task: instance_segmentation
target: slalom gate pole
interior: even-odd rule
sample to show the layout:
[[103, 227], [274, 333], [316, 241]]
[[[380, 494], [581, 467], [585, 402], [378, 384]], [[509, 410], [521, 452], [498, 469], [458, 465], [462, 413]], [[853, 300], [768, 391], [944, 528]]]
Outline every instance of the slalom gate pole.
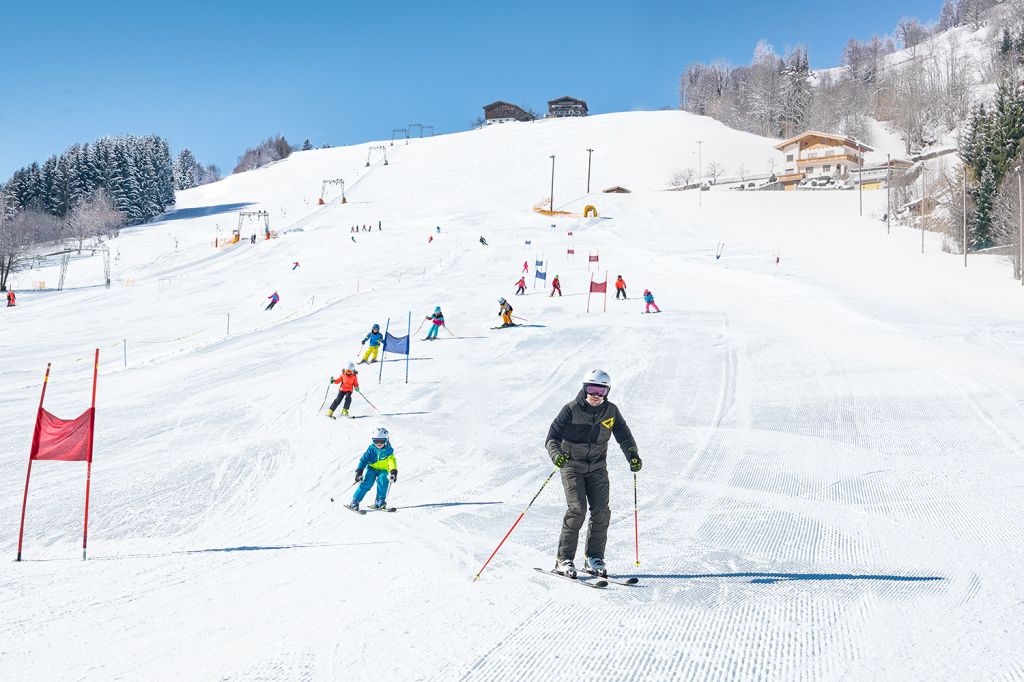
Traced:
[[639, 555], [638, 532], [638, 514], [637, 491], [637, 478], [636, 473], [633, 474], [634, 484], [634, 511], [635, 533], [635, 566], [640, 567]]
[[[28, 464], [19, 532], [17, 556], [16, 561], [20, 562], [22, 559], [22, 554], [23, 534], [27, 503], [27, 497], [32, 465], [32, 452], [30, 449], [30, 456]], [[42, 412], [44, 399], [51, 367], [51, 363], [48, 363], [45, 372], [39, 405], [37, 412], [36, 426], [38, 427]], [[37, 435], [33, 434], [33, 445], [35, 445]]]
[[331, 390], [332, 382], [328, 380], [327, 389], [322, 403], [318, 411], [318, 415], [322, 411]]
[[91, 475], [91, 467], [93, 455], [93, 447], [95, 427], [96, 399], [96, 390], [98, 374], [98, 365], [99, 349], [95, 349], [94, 368], [94, 380], [93, 384], [90, 422], [87, 469], [84, 518], [83, 527], [83, 546], [82, 557], [83, 561], [87, 559], [87, 541], [89, 510]]
[[557, 466], [546, 479], [525, 509], [520, 514], [509, 530], [501, 540], [498, 545], [474, 577], [474, 582], [479, 579], [482, 573], [510, 535], [554, 475], [560, 469]]
[[380, 414], [382, 414], [378, 408], [370, 401], [365, 397], [361, 391], [360, 391], [356, 393], [361, 396], [372, 408]]

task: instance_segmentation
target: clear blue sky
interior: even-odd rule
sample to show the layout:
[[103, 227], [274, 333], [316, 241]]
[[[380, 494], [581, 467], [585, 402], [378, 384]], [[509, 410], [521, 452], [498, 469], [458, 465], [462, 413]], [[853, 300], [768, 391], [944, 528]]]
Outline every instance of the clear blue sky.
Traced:
[[544, 110], [548, 99], [567, 94], [587, 99], [591, 113], [678, 106], [677, 76], [688, 62], [725, 58], [735, 65], [749, 63], [757, 39], [766, 38], [781, 55], [786, 46], [807, 45], [813, 69], [837, 65], [846, 40], [891, 32], [902, 15], [935, 20], [943, 0], [861, 0], [855, 3], [813, 1], [785, 2], [706, 0], [699, 2], [522, 1], [518, 2], [272, 2], [181, 1], [176, 3], [35, 1], [7, 3], [2, 14], [3, 36], [0, 40], [0, 183], [15, 169], [63, 150], [68, 145], [108, 135], [155, 133], [169, 139], [174, 152], [189, 146], [202, 163], [215, 163], [227, 174], [245, 148], [278, 132], [297, 144], [304, 139], [336, 145], [390, 137], [392, 129], [414, 122], [433, 125], [436, 133], [468, 129], [486, 103], [499, 99]]

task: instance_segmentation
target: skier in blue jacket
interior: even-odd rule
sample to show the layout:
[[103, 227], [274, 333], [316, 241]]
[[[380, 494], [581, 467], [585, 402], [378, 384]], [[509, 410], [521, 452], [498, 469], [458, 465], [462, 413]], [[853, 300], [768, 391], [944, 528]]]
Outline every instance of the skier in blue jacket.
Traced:
[[376, 497], [373, 509], [387, 509], [386, 498], [390, 483], [396, 482], [398, 473], [394, 451], [389, 440], [389, 430], [383, 427], [378, 427], [373, 433], [372, 442], [360, 459], [355, 474], [355, 481], [360, 484], [356, 490], [349, 508], [358, 510], [360, 503], [372, 486], [376, 483]]
[[366, 344], [369, 340], [369, 346], [362, 358], [360, 364], [376, 362], [379, 350], [384, 337], [380, 332], [379, 324], [374, 324], [366, 337], [362, 340], [361, 344]]

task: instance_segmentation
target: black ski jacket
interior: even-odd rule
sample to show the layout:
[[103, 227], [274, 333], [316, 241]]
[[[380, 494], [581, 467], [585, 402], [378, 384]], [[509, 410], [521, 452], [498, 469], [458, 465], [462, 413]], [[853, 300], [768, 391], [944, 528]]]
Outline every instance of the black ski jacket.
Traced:
[[606, 465], [608, 443], [613, 435], [627, 459], [638, 454], [637, 445], [626, 423], [616, 405], [607, 400], [595, 408], [586, 402], [585, 391], [581, 389], [575, 400], [565, 405], [550, 426], [546, 441], [546, 449], [553, 462], [561, 451], [569, 455], [570, 461], [567, 465], [586, 473]]

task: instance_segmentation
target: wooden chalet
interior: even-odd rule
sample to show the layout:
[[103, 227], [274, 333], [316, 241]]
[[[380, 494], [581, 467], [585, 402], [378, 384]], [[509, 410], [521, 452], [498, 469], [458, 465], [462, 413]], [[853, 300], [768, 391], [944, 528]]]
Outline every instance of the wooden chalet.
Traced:
[[785, 155], [785, 164], [783, 172], [777, 175], [785, 190], [795, 189], [800, 182], [808, 179], [823, 178], [848, 179], [856, 170], [864, 165], [863, 153], [875, 150], [853, 138], [814, 131], [808, 131], [782, 142], [775, 147]]
[[568, 96], [564, 96], [559, 98], [548, 101], [548, 109], [547, 118], [573, 117], [588, 116], [588, 110], [587, 103], [583, 100]]
[[517, 121], [531, 121], [535, 120], [535, 116], [527, 112], [519, 106], [502, 101], [495, 101], [483, 107], [484, 113], [484, 119], [486, 124], [503, 123]]
[[620, 186], [614, 186], [603, 190], [603, 193], [631, 193], [631, 190]]

